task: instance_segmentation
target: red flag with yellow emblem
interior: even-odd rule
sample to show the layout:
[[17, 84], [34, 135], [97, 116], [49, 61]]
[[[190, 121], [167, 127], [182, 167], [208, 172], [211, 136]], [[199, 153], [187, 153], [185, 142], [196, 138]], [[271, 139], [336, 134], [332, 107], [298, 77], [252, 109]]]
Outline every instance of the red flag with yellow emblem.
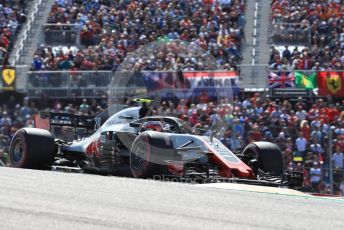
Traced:
[[323, 96], [331, 95], [332, 96], [340, 97], [344, 97], [344, 72], [323, 71], [318, 73], [317, 82], [318, 87], [319, 91], [318, 90], [318, 95]]

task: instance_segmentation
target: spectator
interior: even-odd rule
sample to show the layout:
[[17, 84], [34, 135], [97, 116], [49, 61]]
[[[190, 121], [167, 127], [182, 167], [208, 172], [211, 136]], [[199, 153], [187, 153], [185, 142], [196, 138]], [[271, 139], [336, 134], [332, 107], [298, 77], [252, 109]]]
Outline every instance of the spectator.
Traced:
[[339, 136], [344, 136], [344, 122], [341, 122], [337, 125], [340, 127], [336, 127], [334, 131], [335, 134]]
[[3, 126], [10, 126], [12, 125], [12, 121], [10, 117], [9, 117], [7, 112], [5, 110], [3, 113], [2, 111], [2, 116], [0, 120], [0, 125]]
[[221, 122], [222, 122], [221, 116], [218, 113], [216, 109], [213, 109], [209, 117], [210, 122], [213, 126]]
[[307, 140], [304, 136], [303, 138], [303, 135], [300, 131], [299, 135], [300, 136], [296, 139], [295, 144], [297, 152], [297, 156], [302, 157], [304, 157], [306, 149], [307, 144]]
[[285, 49], [282, 54], [282, 57], [286, 59], [290, 62], [291, 60], [291, 53], [289, 49], [288, 50], [288, 46], [285, 46]]
[[282, 151], [284, 151], [287, 147], [287, 137], [286, 139], [285, 134], [284, 132], [280, 132], [278, 136], [275, 140], [274, 142], [276, 143], [281, 150]]
[[301, 105], [297, 107], [297, 109], [296, 116], [297, 116], [299, 120], [306, 120], [307, 116], [307, 112], [305, 111]]
[[23, 106], [20, 109], [20, 113], [21, 117], [26, 117], [28, 115], [32, 114], [31, 108], [29, 106], [29, 100], [26, 96], [26, 98], [24, 98]]
[[337, 120], [340, 114], [340, 113], [336, 107], [335, 108], [334, 104], [330, 104], [329, 107], [329, 108], [326, 112], [327, 117], [329, 122], [331, 123], [336, 120]]
[[311, 109], [309, 110], [308, 115], [309, 119], [313, 120], [320, 115], [319, 112], [319, 110], [317, 104], [313, 104]]
[[319, 139], [315, 138], [314, 137], [313, 142], [310, 146], [310, 150], [311, 150], [313, 154], [317, 155], [318, 158], [321, 164], [323, 162], [323, 158], [322, 153], [323, 155], [324, 151], [322, 147], [318, 142], [318, 140]]
[[344, 152], [344, 135], [338, 135], [338, 139], [335, 144], [336, 147], [339, 147], [341, 152]]
[[318, 163], [316, 162], [314, 162], [313, 166], [310, 170], [311, 182], [312, 190], [313, 192], [317, 192], [319, 190], [319, 186], [321, 182], [321, 170]]
[[334, 153], [332, 157], [333, 165], [334, 168], [339, 169], [344, 169], [344, 157], [343, 153], [338, 146], [337, 148], [336, 146], [336, 151]]
[[242, 149], [243, 148], [242, 141], [240, 133], [235, 133], [231, 135], [230, 142], [230, 147], [233, 152], [235, 152]]
[[185, 100], [183, 99], [182, 98], [179, 102], [179, 103], [176, 109], [178, 116], [179, 117], [181, 118], [182, 116], [187, 114], [188, 110], [188, 108], [185, 104]]
[[87, 114], [89, 111], [90, 106], [88, 105], [87, 100], [88, 99], [83, 99], [82, 104], [81, 104], [79, 109], [80, 111], [81, 112]]
[[314, 142], [319, 143], [317, 142], [322, 142], [323, 135], [318, 126], [315, 126], [314, 130], [311, 133], [311, 137]]
[[300, 130], [303, 136], [304, 137], [305, 137], [308, 142], [310, 139], [310, 135], [311, 137], [310, 132], [311, 130], [307, 120], [302, 120], [300, 124]]
[[32, 69], [36, 71], [41, 70], [43, 67], [43, 58], [37, 55], [35, 55], [33, 60], [32, 63]]

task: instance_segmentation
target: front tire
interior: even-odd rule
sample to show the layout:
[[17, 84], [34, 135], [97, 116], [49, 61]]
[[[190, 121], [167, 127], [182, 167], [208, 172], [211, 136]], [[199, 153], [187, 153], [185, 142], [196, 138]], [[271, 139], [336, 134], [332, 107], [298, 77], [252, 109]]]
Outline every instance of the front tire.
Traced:
[[157, 169], [157, 165], [151, 162], [152, 153], [151, 151], [151, 147], [152, 147], [149, 142], [149, 136], [147, 135], [139, 135], [135, 140], [132, 146], [130, 154], [130, 167], [132, 174], [135, 178], [152, 178], [155, 173], [156, 173]]
[[24, 128], [17, 131], [14, 135], [11, 141], [9, 154], [10, 164], [11, 167], [33, 169], [46, 169], [53, 164], [55, 156], [56, 148], [54, 140], [50, 132], [42, 129], [32, 128]]
[[269, 142], [265, 142], [261, 141], [262, 142], [254, 142], [247, 145], [243, 152], [244, 157], [250, 159], [247, 163], [253, 170], [257, 176], [259, 169], [266, 173], [277, 176], [281, 176], [284, 170], [284, 166], [283, 159], [281, 151], [278, 146], [274, 144]]

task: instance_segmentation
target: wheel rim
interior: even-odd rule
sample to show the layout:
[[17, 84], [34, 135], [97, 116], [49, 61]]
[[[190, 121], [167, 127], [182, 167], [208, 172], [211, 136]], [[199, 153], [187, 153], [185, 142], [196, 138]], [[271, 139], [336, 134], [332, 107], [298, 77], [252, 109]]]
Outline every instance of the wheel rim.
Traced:
[[23, 144], [22, 140], [18, 139], [16, 141], [15, 139], [14, 147], [12, 155], [13, 156], [12, 160], [13, 158], [13, 163], [17, 164], [21, 162], [23, 158], [24, 154], [23, 149]]
[[145, 165], [145, 161], [147, 153], [146, 150], [147, 150], [146, 147], [145, 143], [141, 142], [140, 142], [136, 144], [133, 150], [132, 159], [132, 167], [136, 170], [140, 170], [140, 171], [144, 169]]

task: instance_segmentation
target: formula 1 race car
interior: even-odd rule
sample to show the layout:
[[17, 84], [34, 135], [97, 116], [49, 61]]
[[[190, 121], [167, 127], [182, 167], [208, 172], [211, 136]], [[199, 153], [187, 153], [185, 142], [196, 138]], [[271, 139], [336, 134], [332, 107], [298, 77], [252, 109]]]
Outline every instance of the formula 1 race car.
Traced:
[[302, 185], [303, 177], [303, 172], [289, 172], [284, 170], [282, 154], [275, 144], [267, 142], [255, 142], [246, 146], [242, 153], [236, 155], [212, 135], [206, 136], [192, 134], [186, 123], [179, 119], [174, 117], [155, 116], [138, 119], [139, 107], [121, 108], [114, 115], [90, 117], [56, 113], [41, 113], [35, 117], [35, 128], [22, 128], [16, 132], [11, 142], [9, 155], [11, 167], [38, 169], [62, 169], [66, 168], [80, 170], [84, 172], [132, 176], [136, 178], [172, 178], [182, 181], [188, 181], [202, 183], [223, 181], [255, 184], [298, 187]]

